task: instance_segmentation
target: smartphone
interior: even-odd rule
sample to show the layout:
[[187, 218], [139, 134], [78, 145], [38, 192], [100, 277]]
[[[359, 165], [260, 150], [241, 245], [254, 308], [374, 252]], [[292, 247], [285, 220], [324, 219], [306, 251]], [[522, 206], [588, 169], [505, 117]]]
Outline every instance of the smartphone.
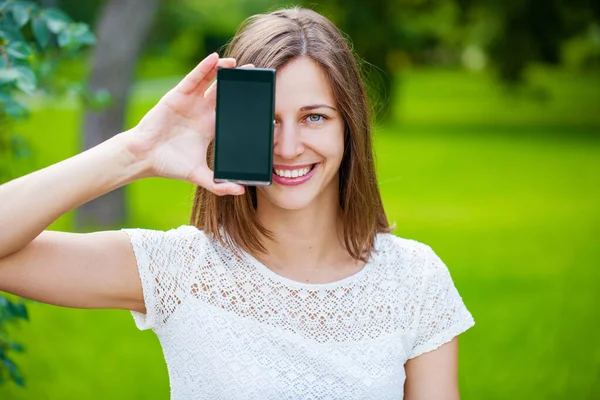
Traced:
[[231, 182], [253, 186], [268, 185], [272, 184], [273, 141], [275, 94], [275, 81], [276, 71], [272, 69], [250, 68], [219, 68], [217, 72], [217, 87], [214, 165], [214, 182]]

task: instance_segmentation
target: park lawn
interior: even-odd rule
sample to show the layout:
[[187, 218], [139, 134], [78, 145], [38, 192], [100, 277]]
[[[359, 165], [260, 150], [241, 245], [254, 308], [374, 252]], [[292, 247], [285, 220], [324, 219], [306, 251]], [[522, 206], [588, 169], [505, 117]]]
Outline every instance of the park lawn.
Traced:
[[[375, 139], [380, 185], [389, 219], [396, 223], [398, 235], [428, 243], [446, 263], [465, 302], [476, 320], [476, 326], [461, 336], [460, 371], [461, 390], [463, 399], [584, 399], [600, 397], [600, 347], [595, 344], [597, 306], [600, 300], [600, 245], [600, 115], [592, 106], [600, 103], [600, 78], [541, 72], [533, 80], [548, 87], [551, 97], [544, 105], [505, 95], [483, 75], [471, 75], [454, 71], [411, 71], [404, 76], [401, 95], [395, 102], [392, 122], [377, 128]], [[127, 311], [74, 310], [35, 304], [30, 305], [31, 321], [14, 331], [29, 351], [16, 358], [27, 379], [27, 390], [8, 385], [0, 389], [0, 399], [61, 399], [65, 398], [168, 399], [168, 377], [158, 342], [152, 333], [137, 331]], [[190, 185], [158, 179], [150, 179], [129, 185], [130, 226], [165, 229], [187, 223], [192, 193]], [[76, 131], [81, 116], [69, 106], [40, 109], [20, 130], [32, 139], [36, 157], [28, 168], [39, 168], [74, 154], [78, 147]], [[135, 122], [156, 99], [159, 91], [144, 86], [137, 92], [129, 121]], [[70, 229], [71, 215], [55, 223], [54, 229]]]

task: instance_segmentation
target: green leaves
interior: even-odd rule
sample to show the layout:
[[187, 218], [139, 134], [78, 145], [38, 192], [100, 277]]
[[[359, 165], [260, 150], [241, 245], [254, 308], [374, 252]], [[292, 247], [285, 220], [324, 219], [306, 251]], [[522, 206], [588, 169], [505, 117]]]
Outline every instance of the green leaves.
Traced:
[[2, 364], [6, 369], [9, 373], [12, 380], [18, 385], [22, 387], [24, 386], [24, 380], [21, 374], [19, 369], [16, 365], [11, 359], [7, 358], [1, 358], [0, 360]]
[[96, 91], [91, 90], [89, 86], [81, 84], [77, 85], [72, 85], [71, 90], [79, 95], [80, 99], [87, 109], [94, 111], [98, 111], [108, 107], [112, 104], [113, 98], [109, 91], [105, 89], [100, 89]]
[[[18, 0], [0, 0], [0, 181], [11, 177], [11, 166], [21, 159], [32, 156], [26, 138], [11, 131], [12, 121], [24, 118], [29, 114], [27, 108], [15, 98], [20, 94], [34, 95], [40, 83], [47, 90], [55, 85], [67, 85], [57, 78], [53, 68], [63, 59], [74, 54], [83, 47], [95, 43], [95, 37], [86, 24], [77, 23], [60, 10], [54, 8], [43, 9], [34, 2]], [[12, 353], [25, 351], [21, 344], [9, 340], [7, 325], [30, 319], [23, 300], [13, 300], [0, 294], [0, 384], [10, 380], [23, 387], [24, 380], [19, 369], [10, 357]], [[91, 95], [89, 103], [106, 103], [106, 97], [101, 94], [97, 98]]]
[[96, 39], [87, 24], [73, 22], [71, 18], [60, 10], [55, 8], [41, 9], [35, 3], [26, 1], [6, 0], [0, 4], [0, 46], [12, 45], [15, 41], [20, 43], [26, 41], [21, 32], [29, 23], [38, 48], [43, 50], [53, 43], [61, 47], [72, 49], [78, 49], [84, 46], [95, 44]]
[[34, 6], [31, 3], [19, 2], [12, 5], [12, 14], [15, 21], [19, 27], [23, 27], [29, 20], [31, 15], [31, 12]]
[[11, 350], [22, 353], [23, 352], [25, 351], [25, 347], [24, 346], [17, 343], [12, 342], [8, 342], [7, 345], [7, 347]]
[[[38, 86], [37, 69], [48, 64], [43, 62], [43, 53], [53, 46], [74, 51], [86, 46], [95, 44], [96, 39], [87, 24], [73, 22], [68, 15], [56, 8], [42, 9], [35, 3], [28, 1], [7, 0], [0, 2], [0, 91], [4, 85], [17, 89], [28, 94], [34, 94]], [[11, 116], [24, 116], [21, 106], [13, 102], [3, 102], [7, 110], [0, 110], [0, 116], [3, 111]], [[22, 30], [27, 30], [29, 24], [30, 33], [23, 35]], [[32, 32], [34, 40], [26, 39], [25, 36], [31, 37]]]
[[29, 68], [25, 66], [18, 66], [14, 68], [19, 72], [19, 76], [16, 80], [16, 86], [24, 92], [28, 94], [34, 94], [37, 87], [37, 80], [36, 76], [33, 71]]
[[27, 310], [24, 304], [22, 303], [16, 303], [12, 302], [14, 303], [9, 303], [9, 305], [8, 309], [12, 314], [15, 318], [21, 318], [19, 319], [29, 320]]
[[4, 68], [0, 69], [0, 87], [4, 84], [13, 84], [22, 91], [28, 94], [33, 94], [37, 87], [37, 79], [35, 73], [27, 66], [20, 65], [12, 68]]
[[34, 56], [34, 54], [30, 46], [24, 42], [12, 42], [5, 46], [5, 50], [8, 55], [13, 57], [19, 59], [27, 60]]
[[4, 332], [3, 331], [3, 326], [5, 322], [17, 320], [19, 319], [28, 320], [28, 316], [25, 305], [22, 300], [18, 301], [13, 301], [6, 297], [0, 294], [0, 333]]
[[46, 21], [47, 26], [50, 31], [56, 34], [60, 33], [70, 25], [72, 21], [65, 13], [55, 8], [51, 8], [46, 10], [41, 13], [41, 17]]
[[75, 23], [70, 25], [58, 33], [58, 43], [60, 47], [71, 47], [69, 48], [78, 47], [84, 45], [90, 45], [95, 44], [96, 40], [94, 35], [90, 32], [88, 26], [82, 23]]
[[[36, 24], [39, 31], [40, 37], [44, 38], [45, 33], [42, 33], [44, 22], [48, 37], [50, 32], [57, 35], [57, 42], [60, 47], [77, 48], [87, 45], [93, 45], [96, 41], [95, 35], [90, 30], [88, 25], [83, 23], [75, 23], [64, 13], [57, 9], [51, 8], [40, 13], [40, 19]], [[36, 29], [34, 26], [34, 34]], [[36, 33], [36, 39], [38, 37]]]
[[[17, 120], [22, 119], [28, 116], [28, 110], [22, 105], [11, 97], [9, 95], [5, 101], [0, 98], [0, 108], [3, 112], [5, 114], [11, 118]], [[22, 153], [17, 154], [13, 152], [15, 156], [18, 156]]]
[[19, 71], [13, 68], [0, 68], [0, 85], [13, 82], [19, 77]]
[[40, 17], [35, 17], [32, 22], [32, 30], [35, 38], [40, 48], [45, 49], [48, 45], [50, 41], [51, 36], [51, 32], [47, 25], [47, 21]]
[[22, 352], [26, 349], [22, 345], [7, 339], [6, 323], [21, 319], [28, 320], [27, 312], [23, 302], [14, 302], [5, 297], [0, 294], [0, 383], [6, 380], [5, 374], [8, 374], [8, 378], [20, 386], [24, 386], [24, 380], [20, 371], [16, 364], [9, 358], [10, 352]]

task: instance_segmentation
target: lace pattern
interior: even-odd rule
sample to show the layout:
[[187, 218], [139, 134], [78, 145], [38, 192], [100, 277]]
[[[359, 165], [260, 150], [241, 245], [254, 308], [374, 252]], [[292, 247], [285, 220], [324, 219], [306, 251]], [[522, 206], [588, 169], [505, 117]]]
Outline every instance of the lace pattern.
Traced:
[[379, 234], [375, 243], [376, 252], [360, 272], [339, 281], [323, 284], [308, 284], [281, 277], [249, 255], [239, 257], [194, 227], [184, 226], [166, 232], [126, 228], [137, 259], [147, 313], [132, 312], [139, 329], [154, 329], [162, 345], [169, 372], [173, 399], [229, 399], [233, 398], [270, 399], [294, 398], [335, 399], [372, 399], [403, 398], [404, 366], [407, 360], [437, 348], [472, 326], [474, 322], [453, 283], [448, 269], [429, 246], [389, 234]]

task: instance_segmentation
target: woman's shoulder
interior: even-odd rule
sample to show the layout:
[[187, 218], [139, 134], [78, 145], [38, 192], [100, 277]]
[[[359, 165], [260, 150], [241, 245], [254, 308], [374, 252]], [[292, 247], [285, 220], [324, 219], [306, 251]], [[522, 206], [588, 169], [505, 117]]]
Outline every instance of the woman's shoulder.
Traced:
[[401, 257], [404, 258], [419, 258], [426, 257], [432, 250], [430, 246], [417, 240], [406, 238], [390, 233], [379, 233], [376, 238], [374, 249], [376, 255], [380, 253], [393, 258]]
[[391, 233], [379, 233], [375, 242], [374, 257], [378, 264], [388, 267], [399, 273], [421, 276], [437, 273], [441, 269], [447, 269], [434, 251], [429, 245], [417, 240], [405, 238]]
[[148, 238], [173, 238], [175, 239], [179, 237], [181, 238], [200, 237], [207, 237], [204, 231], [192, 225], [184, 225], [186, 224], [174, 227], [163, 230], [158, 229], [138, 228], [127, 228], [121, 229], [129, 234], [136, 234], [144, 236]]
[[121, 230], [127, 233], [133, 246], [136, 251], [143, 250], [147, 252], [161, 252], [171, 254], [178, 251], [184, 252], [204, 250], [208, 242], [208, 238], [205, 232], [194, 226], [188, 225], [182, 225], [165, 230], [140, 228], [126, 228]]
[[402, 311], [410, 310], [410, 326], [411, 348], [407, 359], [413, 358], [438, 348], [471, 327], [475, 324], [473, 317], [467, 308], [455, 285], [449, 270], [430, 246], [416, 240], [408, 239], [390, 234], [380, 234], [378, 238], [380, 269], [386, 273], [381, 275], [380, 284], [384, 287], [398, 288], [390, 292]]

